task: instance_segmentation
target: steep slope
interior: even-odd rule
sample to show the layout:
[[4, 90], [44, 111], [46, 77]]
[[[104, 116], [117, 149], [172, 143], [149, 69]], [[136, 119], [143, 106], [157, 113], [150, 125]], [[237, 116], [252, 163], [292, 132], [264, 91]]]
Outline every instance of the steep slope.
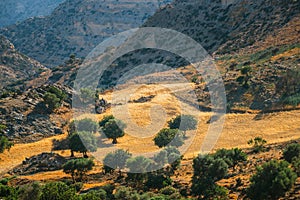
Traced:
[[[0, 32], [9, 38], [15, 45], [18, 50], [48, 66], [54, 66], [62, 63], [70, 54], [74, 53], [79, 57], [84, 57], [98, 44], [108, 37], [125, 30], [138, 27], [159, 8], [160, 4], [155, 0], [148, 0], [144, 1], [130, 0], [67, 0], [58, 7], [50, 16], [43, 18], [37, 18], [29, 19], [21, 23], [5, 28]], [[172, 0], [163, 0], [162, 5]]]
[[170, 28], [186, 34], [200, 43], [208, 51], [212, 53], [218, 50], [219, 53], [226, 53], [239, 50], [244, 47], [250, 46], [256, 42], [264, 39], [275, 31], [283, 26], [299, 14], [300, 10], [300, 2], [297, 0], [259, 0], [255, 1], [243, 0], [237, 0], [228, 6], [224, 5], [221, 0], [203, 1], [186, 0], [184, 1], [177, 0], [170, 6], [166, 7], [158, 12], [147, 21], [143, 26]]
[[[0, 35], [0, 72], [1, 70], [0, 77], [0, 90], [11, 88], [17, 88], [22, 90], [30, 86], [38, 85], [40, 81], [43, 82], [42, 80], [47, 77], [45, 76], [50, 73], [50, 70], [46, 68], [38, 62], [22, 54], [15, 49], [13, 44], [9, 42], [6, 38]], [[34, 79], [36, 80], [31, 83]]]
[[65, 0], [2, 0], [0, 3], [1, 10], [0, 13], [0, 27], [2, 27], [14, 24], [17, 22], [22, 21], [31, 17], [40, 16], [45, 16], [50, 14], [58, 5], [64, 1]]

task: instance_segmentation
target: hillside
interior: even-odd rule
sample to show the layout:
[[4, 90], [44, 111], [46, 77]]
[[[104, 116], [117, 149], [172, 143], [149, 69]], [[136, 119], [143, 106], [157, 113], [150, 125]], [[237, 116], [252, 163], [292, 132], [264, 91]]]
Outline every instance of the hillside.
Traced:
[[11, 88], [23, 90], [30, 86], [38, 86], [41, 82], [45, 81], [47, 76], [51, 72], [41, 64], [16, 50], [13, 44], [8, 40], [4, 37], [0, 35], [0, 72], [1, 70], [0, 79], [0, 90], [6, 90]]
[[68, 58], [70, 54], [75, 53], [77, 57], [85, 57], [94, 47], [105, 39], [115, 34], [129, 29], [138, 27], [162, 5], [166, 4], [170, 0], [161, 1], [161, 4], [154, 0], [141, 1], [131, 0], [111, 0], [107, 1], [103, 0], [68, 0], [61, 4], [48, 16], [41, 18], [32, 18], [20, 23], [8, 27], [1, 30], [0, 33], [8, 37], [15, 45], [17, 49], [29, 56], [39, 61], [46, 66], [55, 66], [62, 63]]
[[3, 27], [17, 23], [27, 19], [31, 17], [46, 16], [50, 14], [58, 5], [64, 1], [65, 0], [2, 0], [0, 3], [0, 7], [2, 8], [0, 14], [0, 27]]
[[256, 1], [240, 0], [235, 1], [228, 6], [224, 6], [220, 0], [214, 0], [207, 3], [207, 1], [196, 1], [190, 0], [182, 1], [178, 0], [156, 13], [142, 26], [149, 27], [156, 27], [169, 28], [183, 33], [191, 37], [201, 44], [208, 52], [213, 53], [216, 51], [221, 54], [234, 52], [246, 47], [250, 46], [256, 42], [261, 41], [275, 32], [299, 15], [300, 7], [299, 1], [289, 0], [260, 0]]

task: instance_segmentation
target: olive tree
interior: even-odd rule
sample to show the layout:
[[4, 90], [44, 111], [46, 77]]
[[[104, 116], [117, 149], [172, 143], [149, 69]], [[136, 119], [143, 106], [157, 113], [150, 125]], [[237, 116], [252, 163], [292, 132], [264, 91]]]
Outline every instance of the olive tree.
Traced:
[[91, 133], [89, 132], [84, 131], [80, 132], [76, 132], [69, 136], [69, 147], [71, 150], [71, 156], [75, 156], [73, 155], [73, 151], [82, 153], [84, 157], [88, 157], [87, 155], [87, 151], [94, 152], [97, 150], [97, 140], [95, 136]]
[[78, 159], [74, 159], [70, 160], [66, 163], [63, 166], [63, 170], [66, 174], [70, 174], [71, 175], [74, 182], [77, 180], [81, 181], [84, 175], [93, 168], [94, 164], [93, 160], [84, 158], [80, 158]]

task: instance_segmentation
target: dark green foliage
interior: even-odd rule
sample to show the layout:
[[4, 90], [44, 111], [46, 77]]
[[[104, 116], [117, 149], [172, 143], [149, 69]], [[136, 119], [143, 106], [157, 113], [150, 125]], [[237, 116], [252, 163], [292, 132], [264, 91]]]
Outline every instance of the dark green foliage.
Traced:
[[248, 190], [248, 196], [252, 199], [262, 200], [269, 199], [277, 199], [282, 196], [291, 189], [294, 184], [297, 177], [295, 173], [289, 168], [289, 163], [285, 161], [279, 161], [273, 160], [262, 165], [262, 167], [257, 167], [257, 172], [250, 178], [251, 184]]
[[162, 188], [160, 191], [161, 194], [166, 195], [171, 195], [175, 193], [178, 193], [178, 190], [171, 186], [167, 186], [167, 187]]
[[34, 183], [22, 186], [19, 190], [19, 200], [31, 200], [35, 199], [36, 200], [40, 199], [40, 197], [42, 193], [40, 184], [36, 182], [34, 182]]
[[294, 172], [298, 175], [296, 176], [300, 176], [300, 158], [298, 157], [294, 157], [292, 161], [292, 165]]
[[132, 155], [127, 151], [121, 150], [123, 149], [119, 149], [115, 151], [115, 152], [107, 154], [104, 159], [103, 161], [104, 167], [105, 172], [110, 172], [111, 170], [118, 169], [120, 170], [125, 168], [126, 164], [126, 162]]
[[149, 188], [161, 189], [162, 188], [168, 186], [172, 184], [172, 179], [164, 173], [162, 173], [152, 172], [148, 174], [148, 179], [146, 183], [146, 186]]
[[108, 199], [107, 196], [106, 191], [102, 190], [104, 189], [98, 189], [100, 190], [92, 191], [91, 191], [85, 194], [81, 195], [81, 200], [104, 200]]
[[168, 146], [174, 146], [178, 147], [182, 145], [184, 143], [183, 140], [183, 136], [181, 132], [177, 129], [171, 129], [165, 128], [159, 131], [159, 132], [154, 139], [155, 145], [156, 145], [161, 148], [161, 147]]
[[7, 137], [2, 135], [2, 137], [0, 134], [0, 153], [3, 153], [6, 149], [9, 150], [10, 150], [10, 148], [14, 145], [13, 142], [9, 141]]
[[290, 105], [295, 107], [299, 105], [300, 103], [300, 93], [299, 93], [292, 95], [284, 98], [283, 101], [284, 104]]
[[246, 161], [247, 159], [247, 154], [242, 151], [242, 150], [238, 148], [236, 148], [229, 150], [225, 149], [221, 149], [217, 150], [215, 154], [213, 156], [216, 158], [220, 158], [224, 160], [228, 165], [230, 167], [235, 167], [239, 162]]
[[83, 153], [83, 157], [87, 157], [87, 151], [95, 152], [97, 149], [97, 140], [95, 136], [92, 133], [83, 131], [84, 132], [80, 132], [74, 133], [73, 134], [69, 136], [69, 147], [71, 150], [72, 151], [79, 152]]
[[255, 137], [255, 138], [248, 141], [248, 144], [253, 146], [253, 151], [256, 153], [263, 151], [265, 149], [264, 145], [268, 142], [267, 141], [260, 137]]
[[283, 152], [283, 156], [285, 160], [291, 163], [294, 158], [300, 158], [300, 144], [296, 143], [292, 144], [290, 144], [285, 148]]
[[125, 133], [124, 132], [124, 128], [125, 130], [126, 126], [121, 120], [113, 119], [109, 119], [102, 128], [102, 130], [107, 137], [108, 138], [113, 139], [112, 143], [115, 144], [117, 144], [117, 138], [122, 137], [123, 137]]
[[195, 130], [197, 127], [197, 121], [194, 116], [190, 115], [178, 115], [173, 119], [168, 122], [170, 128], [173, 129], [178, 129], [185, 132], [185, 131], [190, 130]]
[[85, 174], [93, 168], [94, 164], [93, 160], [84, 158], [80, 158], [78, 159], [74, 159], [70, 160], [66, 163], [63, 166], [63, 171], [66, 173], [71, 175], [74, 182], [76, 181], [74, 180], [80, 180], [80, 182]]
[[54, 109], [55, 109], [61, 106], [62, 101], [65, 100], [66, 96], [66, 94], [62, 91], [54, 86], [50, 86], [45, 90], [47, 91], [44, 95], [43, 97], [45, 105], [47, 105], [48, 108], [51, 113]]
[[81, 88], [80, 91], [80, 96], [81, 100], [83, 103], [87, 103], [94, 102], [96, 97], [95, 94], [96, 96], [96, 92], [88, 88]]
[[215, 157], [211, 155], [208, 155], [202, 156], [201, 155], [199, 156], [193, 160], [193, 164], [194, 174], [192, 180], [192, 193], [200, 198], [208, 199], [212, 198], [216, 198], [218, 199], [221, 195], [223, 199], [224, 191], [224, 190], [218, 186], [215, 182], [223, 178], [227, 175], [228, 170], [228, 166], [227, 164], [223, 159], [219, 158], [215, 158]]
[[129, 169], [129, 173], [127, 179], [127, 180], [134, 181], [136, 186], [139, 187], [146, 181], [147, 181], [148, 176], [147, 174], [147, 170], [149, 170], [149, 168], [152, 162], [150, 159], [143, 156], [136, 156], [138, 157], [133, 157], [128, 159], [126, 163], [126, 165]]
[[116, 200], [133, 200], [137, 199], [138, 200], [139, 198], [139, 196], [136, 191], [131, 188], [122, 186], [118, 188], [117, 189], [117, 190], [114, 196]]
[[18, 198], [18, 192], [16, 188], [5, 185], [0, 184], [0, 197], [6, 200], [17, 200]]
[[69, 128], [69, 133], [71, 134], [77, 131], [80, 132], [82, 131], [93, 132], [93, 133], [97, 131], [98, 129], [98, 124], [91, 119], [87, 118], [86, 118], [79, 120], [75, 120], [70, 123]]
[[109, 116], [104, 116], [104, 118], [99, 122], [99, 126], [102, 127], [104, 127], [107, 122], [112, 119], [112, 120], [115, 119], [113, 115], [107, 115]]
[[60, 182], [50, 182], [52, 183], [48, 183], [42, 187], [42, 194], [40, 200], [79, 200], [79, 198], [76, 194], [76, 192], [75, 188], [71, 187], [70, 187], [64, 183]]
[[44, 102], [48, 107], [49, 111], [51, 111], [52, 113], [53, 110], [58, 108], [59, 106], [60, 108], [61, 103], [59, 98], [54, 94], [49, 92], [46, 92], [43, 98]]

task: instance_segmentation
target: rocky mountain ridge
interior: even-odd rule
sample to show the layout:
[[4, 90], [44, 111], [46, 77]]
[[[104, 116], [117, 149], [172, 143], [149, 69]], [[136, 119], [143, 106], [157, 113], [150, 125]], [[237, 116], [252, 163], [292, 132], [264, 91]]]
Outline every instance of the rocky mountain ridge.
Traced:
[[172, 0], [157, 1], [153, 0], [140, 1], [134, 0], [88, 0], [67, 0], [54, 10], [51, 15], [41, 18], [32, 18], [20, 23], [4, 28], [0, 32], [11, 40], [15, 45], [17, 49], [36, 60], [40, 61], [44, 65], [52, 67], [61, 64], [74, 52], [78, 58], [85, 57], [92, 49], [106, 38], [118, 33], [129, 29], [138, 27], [161, 6]]
[[27, 19], [31, 17], [46, 16], [50, 14], [58, 5], [64, 1], [65, 0], [2, 0], [0, 3], [1, 10], [0, 13], [0, 27], [3, 27], [17, 23]]

